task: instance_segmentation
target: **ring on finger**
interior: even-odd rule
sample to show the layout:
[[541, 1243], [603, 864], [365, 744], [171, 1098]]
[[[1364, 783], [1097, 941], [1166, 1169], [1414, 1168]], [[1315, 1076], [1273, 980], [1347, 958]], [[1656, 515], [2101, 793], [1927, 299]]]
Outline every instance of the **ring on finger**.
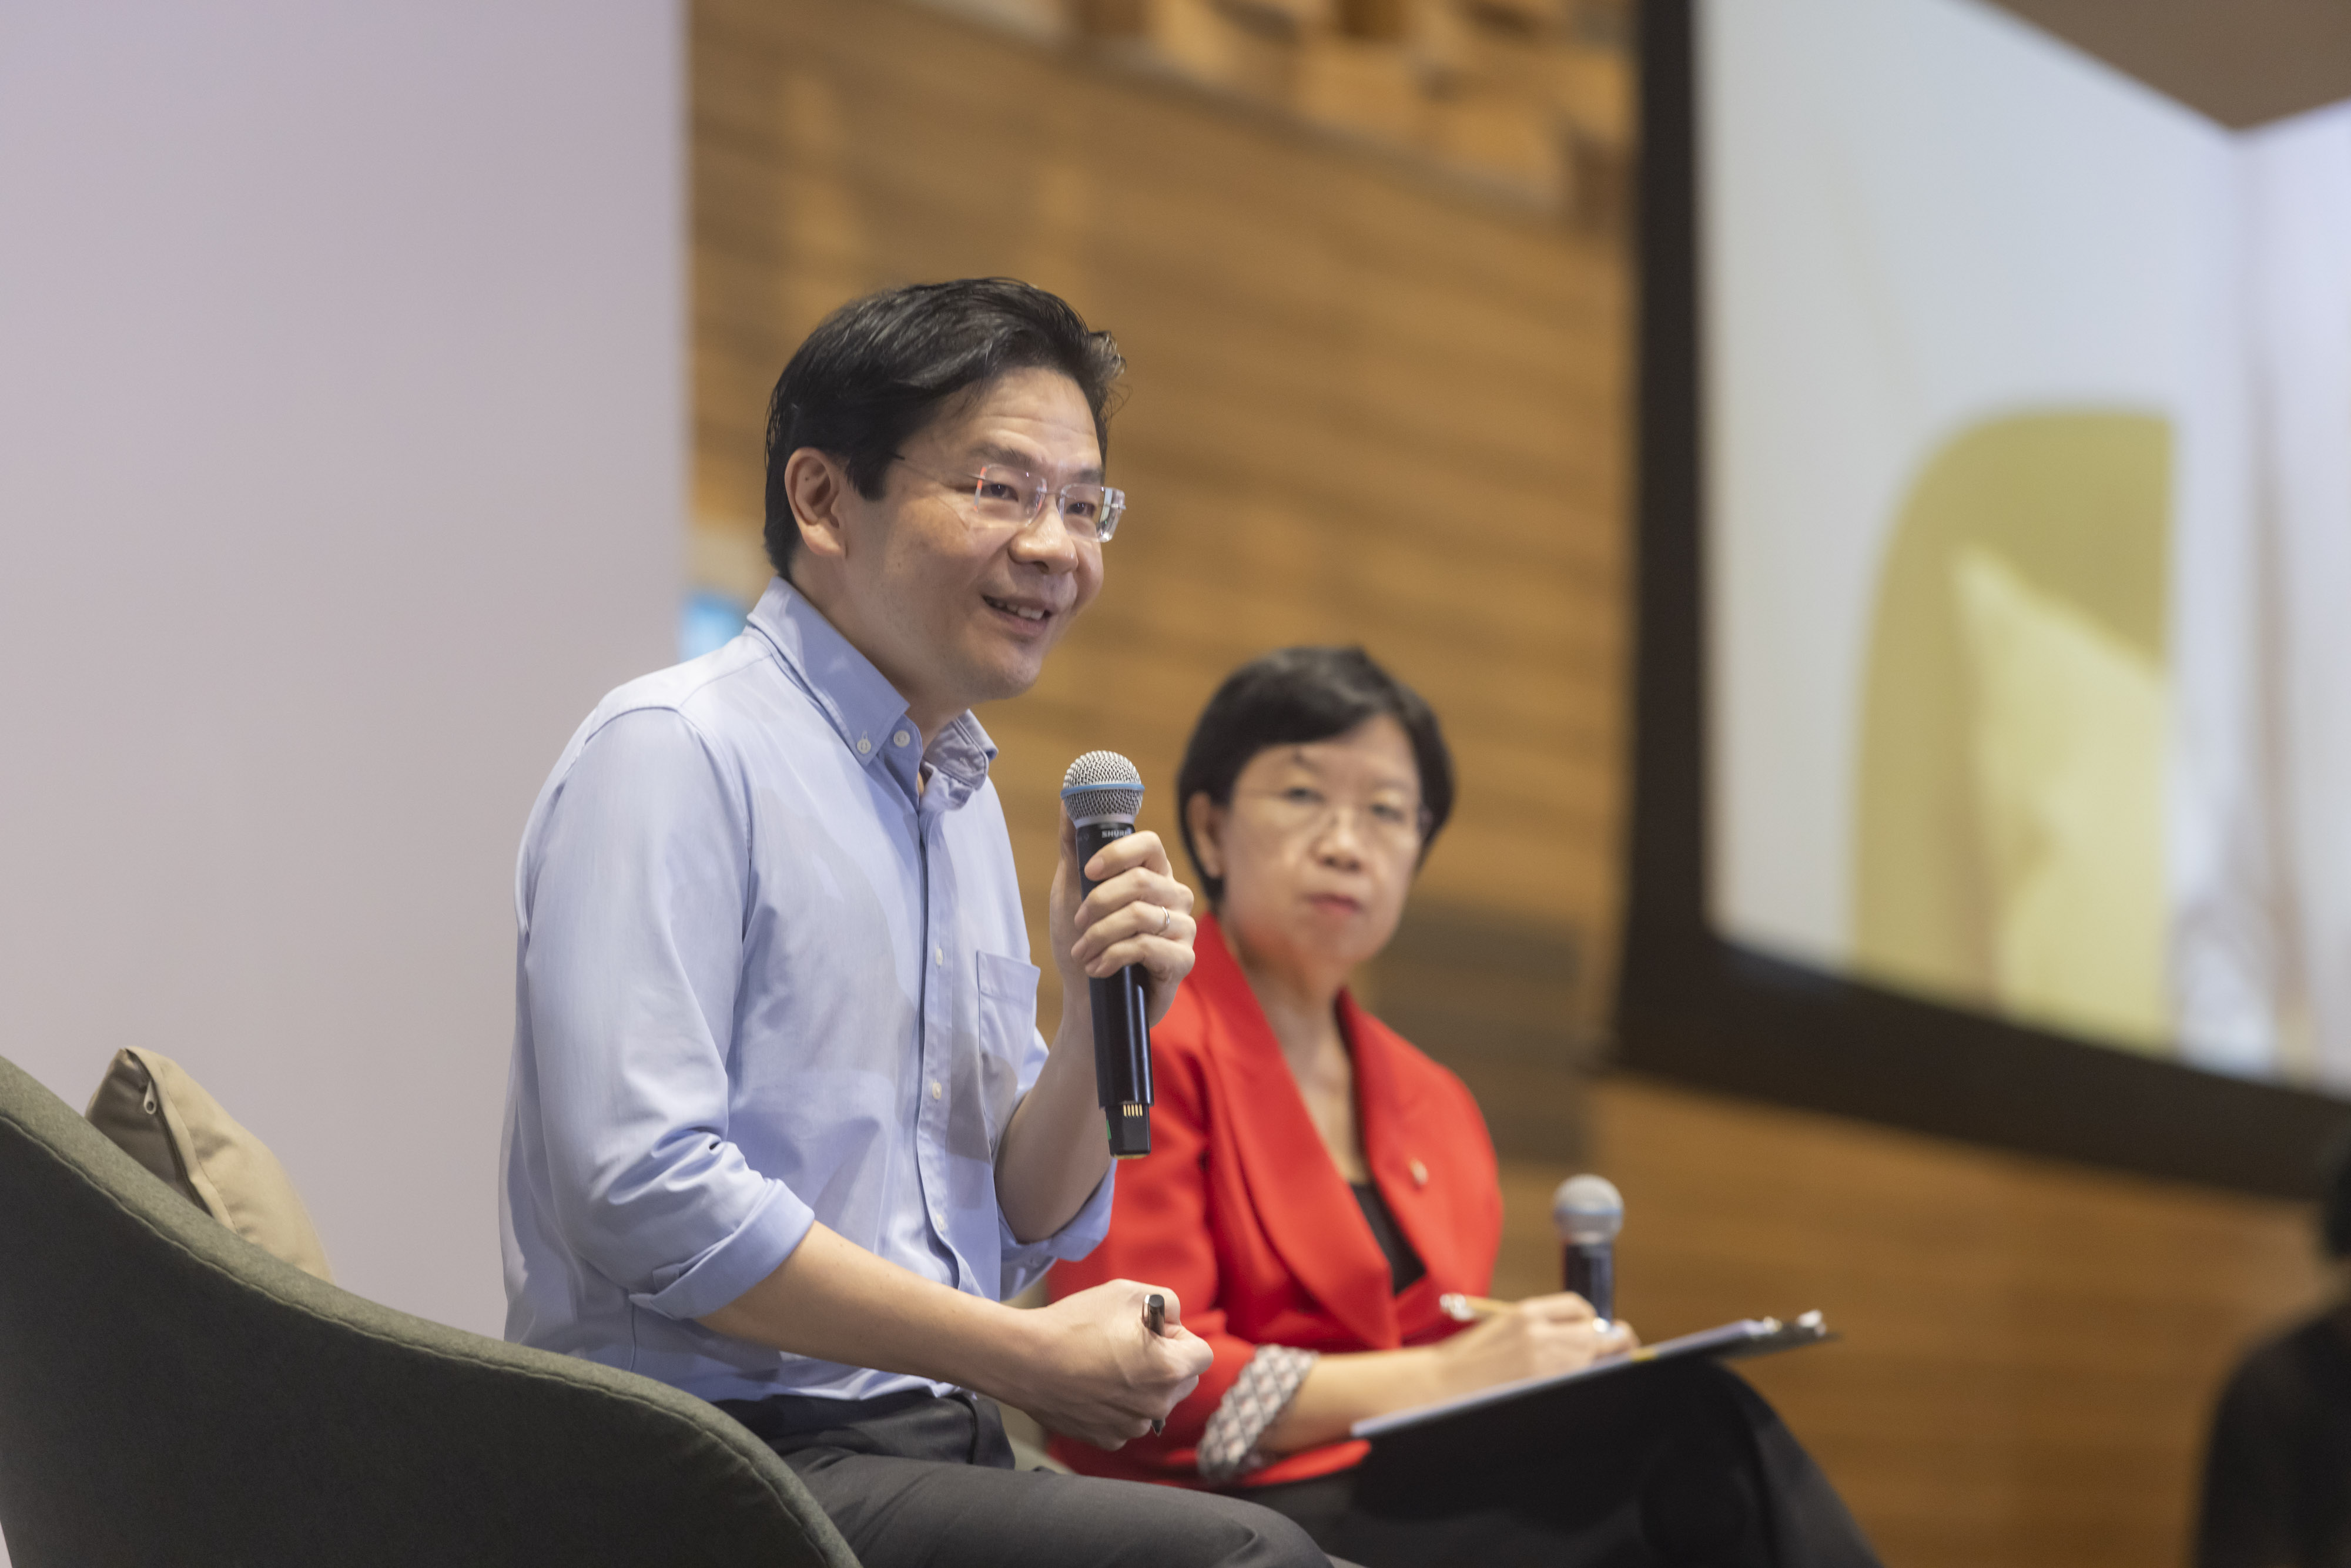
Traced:
[[1173, 910], [1163, 908], [1163, 917], [1161, 925], [1154, 935], [1165, 936], [1172, 917]]

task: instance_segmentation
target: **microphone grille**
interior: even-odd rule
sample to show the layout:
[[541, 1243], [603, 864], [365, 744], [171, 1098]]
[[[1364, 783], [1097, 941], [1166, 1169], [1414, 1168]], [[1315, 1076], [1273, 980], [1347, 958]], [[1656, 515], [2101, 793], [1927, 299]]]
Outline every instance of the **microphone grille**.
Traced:
[[1071, 763], [1065, 775], [1061, 795], [1070, 801], [1073, 817], [1119, 817], [1131, 819], [1138, 810], [1144, 789], [1139, 770], [1132, 761], [1115, 751], [1097, 750], [1081, 755]]
[[1552, 1208], [1554, 1224], [1562, 1239], [1573, 1243], [1592, 1243], [1612, 1240], [1623, 1224], [1623, 1200], [1616, 1187], [1604, 1177], [1585, 1173], [1570, 1178], [1556, 1189]]

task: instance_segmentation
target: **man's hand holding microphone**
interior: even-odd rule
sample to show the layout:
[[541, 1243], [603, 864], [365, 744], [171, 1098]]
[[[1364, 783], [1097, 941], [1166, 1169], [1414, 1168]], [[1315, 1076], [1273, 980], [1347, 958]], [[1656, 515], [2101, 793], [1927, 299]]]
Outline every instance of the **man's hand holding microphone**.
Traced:
[[[1165, 1014], [1194, 960], [1194, 894], [1176, 876], [1159, 835], [1133, 827], [1144, 787], [1132, 763], [1112, 752], [1093, 752], [1077, 759], [1063, 783], [1059, 862], [1050, 897], [1050, 942], [1061, 980], [1062, 1009], [1047, 1068], [1016, 1114], [998, 1158], [998, 1197], [1016, 1237], [1033, 1240], [1059, 1230], [1097, 1186], [1112, 1156], [1134, 1157], [1148, 1151], [1151, 1092], [1147, 1030]], [[1021, 1315], [1028, 1343], [1014, 1402], [1057, 1431], [1112, 1448], [1157, 1428], [1213, 1362], [1208, 1345], [1183, 1328], [1178, 1295], [1163, 1286], [1119, 1280]], [[1052, 1127], [1051, 1139], [1019, 1135], [1032, 1120]]]
[[1147, 1027], [1163, 1018], [1194, 961], [1193, 894], [1175, 877], [1161, 839], [1134, 826], [1144, 789], [1134, 764], [1114, 752], [1094, 751], [1077, 758], [1067, 770], [1061, 793], [1061, 856], [1050, 903], [1052, 941], [1064, 981], [1063, 1016], [1066, 1031], [1081, 1007], [1093, 1045], [1099, 1103], [1111, 1116], [1108, 1130], [1113, 1153], [1123, 1158], [1147, 1153], [1150, 1085]]

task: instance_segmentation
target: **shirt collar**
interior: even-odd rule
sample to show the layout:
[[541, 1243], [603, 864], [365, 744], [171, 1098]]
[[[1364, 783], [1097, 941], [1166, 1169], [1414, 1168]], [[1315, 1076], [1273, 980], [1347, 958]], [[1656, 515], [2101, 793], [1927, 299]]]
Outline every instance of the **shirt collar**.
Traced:
[[934, 769], [930, 794], [946, 790], [941, 804], [950, 809], [962, 803], [984, 783], [998, 747], [968, 709], [945, 726], [918, 756], [914, 746], [920, 735], [909, 716], [905, 699], [869, 659], [851, 643], [799, 592], [778, 576], [772, 580], [747, 618], [749, 626], [766, 638], [792, 678], [809, 695], [862, 766], [880, 768], [894, 779], [912, 800], [925, 794], [916, 788], [919, 765], [926, 761]]

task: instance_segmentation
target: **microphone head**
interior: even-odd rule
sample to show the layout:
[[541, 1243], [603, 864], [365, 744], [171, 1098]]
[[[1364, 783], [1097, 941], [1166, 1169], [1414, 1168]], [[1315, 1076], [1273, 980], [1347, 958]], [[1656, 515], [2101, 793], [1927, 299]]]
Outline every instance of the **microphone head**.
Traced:
[[1614, 1240], [1623, 1223], [1623, 1199], [1612, 1183], [1600, 1176], [1586, 1174], [1574, 1176], [1562, 1183], [1555, 1191], [1552, 1207], [1553, 1223], [1563, 1241], [1573, 1244], [1592, 1244]]
[[1138, 810], [1144, 788], [1137, 767], [1119, 753], [1099, 749], [1079, 757], [1067, 770], [1061, 793], [1072, 821], [1080, 823], [1114, 819], [1131, 822]]

